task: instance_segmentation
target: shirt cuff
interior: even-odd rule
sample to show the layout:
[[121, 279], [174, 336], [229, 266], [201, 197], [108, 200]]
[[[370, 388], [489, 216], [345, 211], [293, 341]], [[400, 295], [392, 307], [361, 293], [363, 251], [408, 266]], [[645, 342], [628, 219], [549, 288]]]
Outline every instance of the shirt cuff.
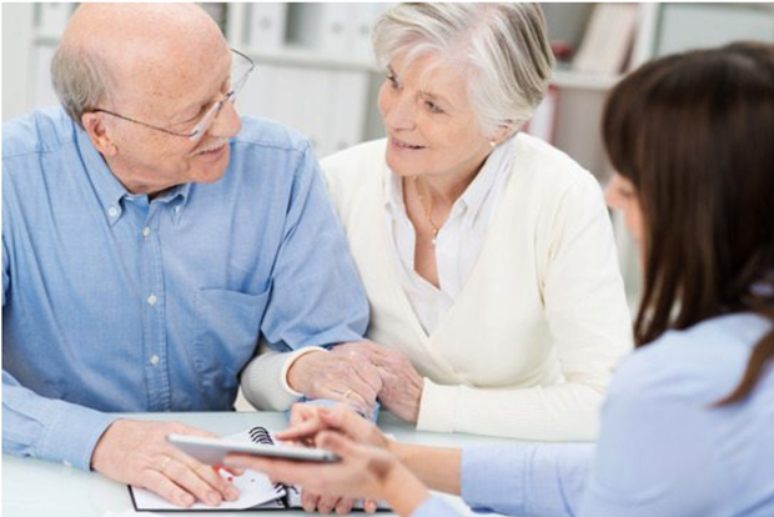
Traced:
[[425, 377], [418, 418], [417, 429], [423, 431], [446, 432], [453, 432], [454, 429], [459, 386], [445, 386], [436, 384]]
[[475, 512], [486, 512], [507, 513], [513, 515], [522, 515], [525, 511], [525, 472], [529, 458], [535, 449], [535, 445], [526, 445], [514, 443], [506, 446], [482, 446], [463, 449], [461, 461], [461, 497]]
[[103, 413], [81, 406], [69, 404], [61, 409], [48, 427], [41, 451], [41, 457], [54, 461], [60, 461], [66, 465], [75, 467], [86, 471], [90, 470], [93, 451], [98, 441], [107, 429], [118, 417]]
[[437, 496], [432, 496], [421, 503], [414, 511], [411, 515], [411, 517], [449, 517], [462, 515], [457, 510]]
[[325, 352], [329, 351], [321, 347], [313, 346], [305, 347], [290, 354], [285, 361], [285, 363], [281, 371], [280, 381], [283, 388], [288, 395], [298, 398], [302, 397], [305, 395], [291, 388], [287, 380], [287, 376], [290, 369], [296, 360], [304, 355], [313, 352]]

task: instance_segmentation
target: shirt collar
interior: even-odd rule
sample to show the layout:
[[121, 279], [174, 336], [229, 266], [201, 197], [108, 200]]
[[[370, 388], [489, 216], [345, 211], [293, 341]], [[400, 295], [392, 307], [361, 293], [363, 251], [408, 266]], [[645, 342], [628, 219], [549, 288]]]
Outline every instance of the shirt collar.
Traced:
[[[122, 200], [131, 195], [118, 180], [108, 166], [103, 157], [94, 147], [88, 134], [81, 128], [74, 123], [76, 129], [78, 146], [86, 171], [90, 178], [102, 206], [103, 213], [112, 227], [121, 217], [123, 213]], [[169, 205], [172, 219], [174, 223], [179, 222], [192, 185], [188, 183], [170, 189], [156, 198], [162, 202]]]
[[468, 209], [470, 217], [475, 217], [481, 209], [487, 197], [497, 182], [498, 177], [502, 174], [506, 174], [511, 168], [507, 166], [510, 162], [512, 157], [513, 151], [512, 139], [509, 139], [497, 146], [490, 154], [479, 172], [457, 201], [457, 203], [463, 204]]
[[402, 177], [393, 173], [385, 164], [384, 184], [385, 200], [385, 207], [394, 219], [403, 215], [405, 218], [407, 213], [404, 202]]

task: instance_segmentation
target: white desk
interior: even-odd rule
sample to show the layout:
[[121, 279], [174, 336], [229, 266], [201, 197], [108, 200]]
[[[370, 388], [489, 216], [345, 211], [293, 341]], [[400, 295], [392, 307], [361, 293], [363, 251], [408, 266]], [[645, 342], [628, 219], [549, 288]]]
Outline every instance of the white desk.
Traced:
[[[74, 468], [55, 463], [3, 454], [2, 465], [2, 516], [10, 517], [101, 517], [108, 512], [124, 512], [133, 508], [126, 486], [107, 479], [95, 473], [84, 472]], [[283, 413], [253, 412], [219, 412], [215, 413], [172, 413], [123, 415], [132, 418], [159, 420], [174, 420], [224, 435], [235, 433], [256, 425], [262, 425], [272, 430], [281, 430], [287, 424]], [[462, 446], [476, 444], [488, 444], [507, 443], [507, 440], [468, 435], [419, 432], [388, 414], [383, 414], [380, 419], [380, 426], [385, 432], [393, 434], [399, 441], [441, 446]], [[217, 515], [223, 517], [242, 517], [262, 514], [257, 512], [200, 512], [182, 512], [168, 515]], [[299, 511], [266, 512], [264, 515], [299, 516], [309, 515]], [[462, 509], [466, 507], [460, 500], [454, 498], [453, 505]]]

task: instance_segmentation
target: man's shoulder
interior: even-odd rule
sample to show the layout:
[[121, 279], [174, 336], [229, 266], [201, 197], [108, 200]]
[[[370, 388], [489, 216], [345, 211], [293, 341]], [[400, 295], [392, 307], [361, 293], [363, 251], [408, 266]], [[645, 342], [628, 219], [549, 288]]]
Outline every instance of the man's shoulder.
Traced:
[[242, 116], [242, 128], [238, 135], [234, 138], [234, 142], [254, 151], [273, 150], [281, 152], [304, 154], [310, 146], [310, 141], [299, 132], [278, 122], [265, 118], [249, 116]]
[[45, 153], [56, 152], [72, 142], [75, 136], [75, 127], [72, 121], [60, 107], [37, 109], [24, 116], [3, 123], [2, 150], [3, 160]]

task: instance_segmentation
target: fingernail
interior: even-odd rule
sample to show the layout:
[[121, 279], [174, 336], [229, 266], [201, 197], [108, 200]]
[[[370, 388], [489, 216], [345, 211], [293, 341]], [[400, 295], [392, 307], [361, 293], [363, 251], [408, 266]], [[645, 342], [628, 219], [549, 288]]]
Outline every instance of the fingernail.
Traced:
[[220, 495], [216, 492], [212, 491], [207, 494], [207, 500], [210, 505], [217, 506], [221, 503], [222, 499]]
[[194, 502], [194, 498], [189, 494], [184, 494], [180, 499], [182, 506], [188, 507], [192, 505]]
[[234, 501], [238, 499], [240, 494], [238, 490], [235, 487], [231, 486], [226, 489], [226, 496], [229, 501]]

